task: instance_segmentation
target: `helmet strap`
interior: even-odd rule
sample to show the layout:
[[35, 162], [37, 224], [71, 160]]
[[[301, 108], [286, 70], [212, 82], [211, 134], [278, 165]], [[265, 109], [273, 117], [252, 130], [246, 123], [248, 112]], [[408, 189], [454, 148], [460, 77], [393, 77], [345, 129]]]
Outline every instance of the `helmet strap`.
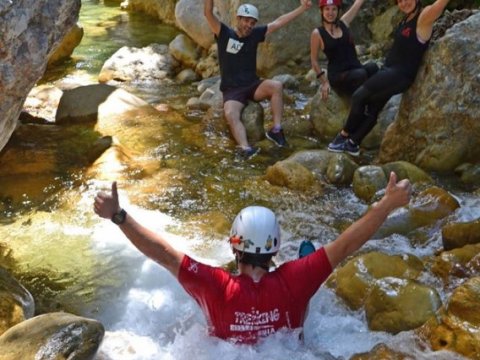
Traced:
[[235, 259], [237, 263], [237, 269], [239, 263], [253, 266], [253, 268], [257, 267], [257, 266], [267, 271], [269, 271], [271, 259], [273, 255], [269, 254], [251, 254], [239, 251], [240, 250], [235, 250]]

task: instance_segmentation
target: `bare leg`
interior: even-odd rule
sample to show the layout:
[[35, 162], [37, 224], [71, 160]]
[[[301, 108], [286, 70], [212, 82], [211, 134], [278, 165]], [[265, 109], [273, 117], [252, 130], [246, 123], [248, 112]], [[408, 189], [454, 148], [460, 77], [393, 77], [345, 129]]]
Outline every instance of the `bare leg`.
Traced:
[[230, 100], [224, 103], [224, 111], [225, 117], [230, 128], [232, 135], [239, 146], [244, 149], [249, 149], [249, 144], [247, 138], [246, 130], [241, 120], [241, 113], [244, 106], [242, 103], [234, 100]]
[[257, 88], [254, 94], [254, 100], [259, 101], [269, 99], [271, 103], [273, 122], [275, 126], [280, 127], [283, 115], [283, 86], [281, 82], [273, 80], [264, 80]]

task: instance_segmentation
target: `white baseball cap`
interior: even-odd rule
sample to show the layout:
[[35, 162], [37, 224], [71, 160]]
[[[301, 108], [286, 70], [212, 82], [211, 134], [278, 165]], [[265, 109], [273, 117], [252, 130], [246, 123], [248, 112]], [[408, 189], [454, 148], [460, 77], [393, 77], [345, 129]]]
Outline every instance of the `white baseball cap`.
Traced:
[[256, 19], [258, 22], [259, 18], [259, 14], [258, 9], [254, 6], [250, 4], [244, 4], [240, 5], [237, 11], [237, 16], [248, 17]]

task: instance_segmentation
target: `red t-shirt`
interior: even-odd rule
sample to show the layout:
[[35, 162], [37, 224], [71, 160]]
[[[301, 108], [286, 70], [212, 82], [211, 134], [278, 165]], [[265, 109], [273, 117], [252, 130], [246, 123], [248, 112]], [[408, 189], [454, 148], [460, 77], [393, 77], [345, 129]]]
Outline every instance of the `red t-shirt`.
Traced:
[[235, 276], [220, 268], [206, 265], [198, 262], [185, 255], [181, 265], [178, 277], [179, 281], [188, 293], [195, 299], [202, 309], [207, 319], [210, 334], [223, 339], [231, 339], [243, 343], [254, 343], [261, 337], [267, 336], [282, 328], [294, 329], [302, 327], [308, 303], [311, 298], [330, 274], [332, 269], [323, 247], [314, 253], [301, 259], [288, 262], [282, 265], [277, 269], [264, 275], [257, 284], [251, 277], [244, 275]]

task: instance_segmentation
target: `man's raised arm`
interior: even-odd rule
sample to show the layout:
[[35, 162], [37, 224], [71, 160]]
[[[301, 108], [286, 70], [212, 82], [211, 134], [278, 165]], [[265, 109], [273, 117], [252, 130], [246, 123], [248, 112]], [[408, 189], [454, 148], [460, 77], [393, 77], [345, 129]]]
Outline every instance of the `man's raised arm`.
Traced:
[[219, 20], [215, 15], [213, 12], [213, 0], [204, 0], [204, 14], [211, 30], [216, 36], [218, 36], [221, 28], [221, 24]]
[[300, 0], [300, 6], [294, 10], [279, 17], [275, 20], [271, 22], [267, 25], [267, 35], [277, 30], [285, 25], [297, 17], [310, 8], [312, 4], [311, 0]]
[[[177, 277], [184, 254], [171, 246], [164, 237], [149, 230], [137, 222], [127, 213], [125, 218], [119, 225], [120, 228], [130, 241], [144, 254], [164, 267]], [[102, 218], [110, 219], [122, 210], [119, 204], [117, 186], [116, 182], [113, 182], [111, 193], [99, 192], [95, 198], [94, 207], [94, 211]]]
[[392, 211], [397, 208], [408, 204], [411, 193], [411, 184], [406, 178], [397, 183], [397, 178], [396, 173], [392, 172], [383, 197], [378, 203], [374, 204], [370, 210], [365, 215], [350, 226], [335, 240], [324, 247], [332, 268], [334, 268], [347, 257], [357, 250], [370, 239], [373, 234], [377, 231]]

